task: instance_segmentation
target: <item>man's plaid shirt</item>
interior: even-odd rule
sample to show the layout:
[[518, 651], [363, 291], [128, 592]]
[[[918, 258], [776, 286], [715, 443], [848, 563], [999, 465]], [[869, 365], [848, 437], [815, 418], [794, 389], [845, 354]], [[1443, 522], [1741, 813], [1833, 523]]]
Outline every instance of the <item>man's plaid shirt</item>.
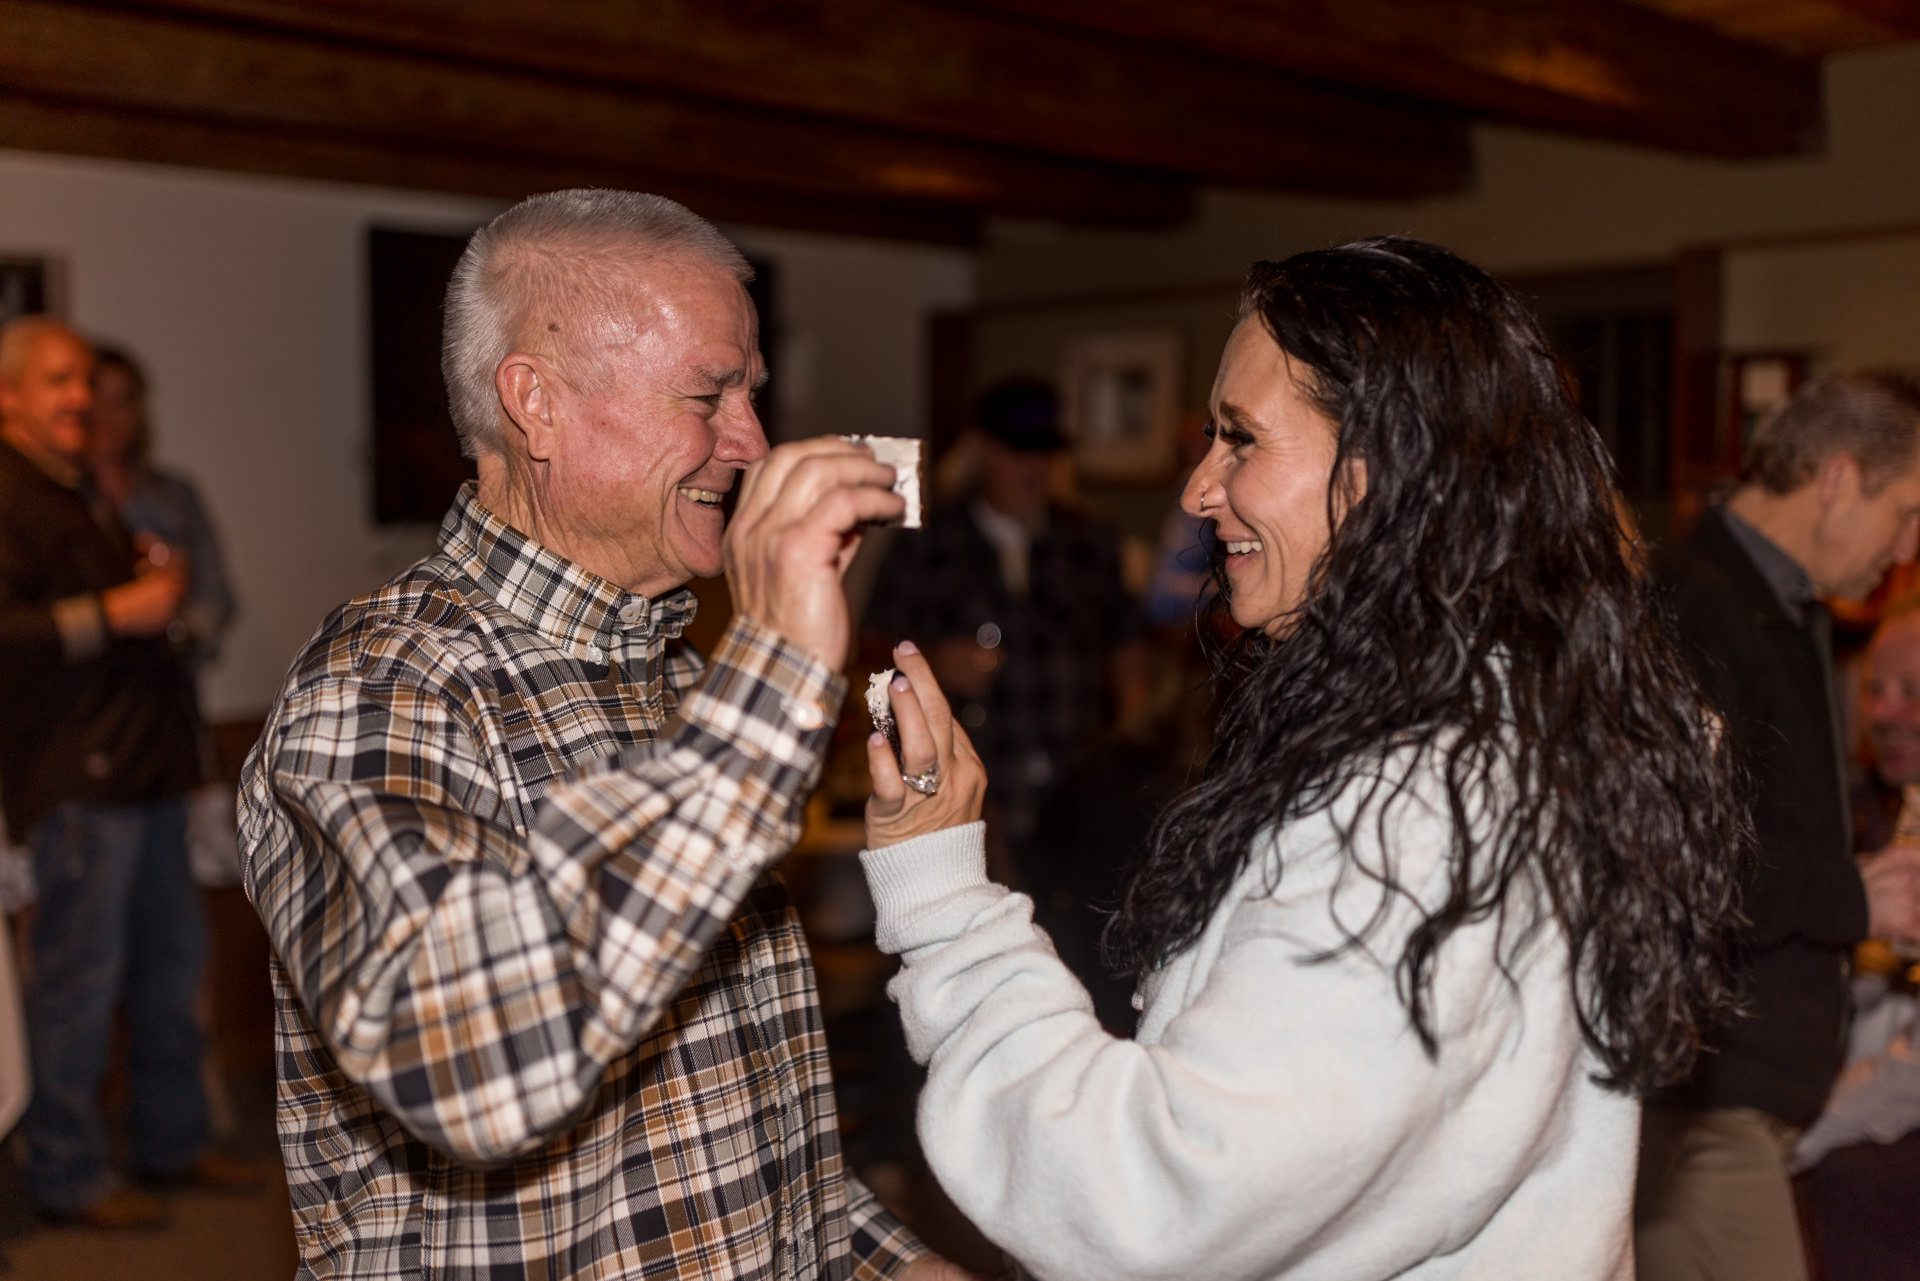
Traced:
[[793, 845], [845, 681], [773, 634], [737, 619], [707, 666], [679, 640], [694, 604], [685, 590], [654, 600], [628, 594], [532, 543], [479, 506], [469, 485], [443, 523], [439, 552], [330, 616], [296, 662], [243, 778], [241, 817], [246, 886], [275, 946], [279, 1120], [304, 1278], [871, 1278], [897, 1275], [922, 1249], [843, 1167], [813, 971], [797, 919], [770, 866]]

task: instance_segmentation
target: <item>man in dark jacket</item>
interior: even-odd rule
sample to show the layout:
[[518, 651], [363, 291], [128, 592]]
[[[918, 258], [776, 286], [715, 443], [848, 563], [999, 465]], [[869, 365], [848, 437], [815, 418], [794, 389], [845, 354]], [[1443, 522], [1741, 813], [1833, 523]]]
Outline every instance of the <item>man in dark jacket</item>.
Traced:
[[139, 574], [131, 538], [106, 504], [90, 493], [82, 466], [88, 435], [92, 354], [84, 341], [54, 321], [25, 317], [0, 329], [0, 788], [12, 834], [32, 849], [40, 903], [31, 935], [32, 977], [26, 1002], [35, 1091], [23, 1124], [30, 1192], [44, 1214], [96, 1227], [149, 1226], [163, 1217], [157, 1199], [112, 1185], [98, 1097], [118, 1005], [126, 1005], [135, 1164], [146, 1174], [172, 1178], [196, 1171], [208, 1128], [193, 1007], [204, 955], [204, 932], [187, 859], [184, 797], [199, 779], [196, 731], [186, 680], [166, 636], [187, 585], [183, 566], [152, 555]]
[[1635, 1250], [1641, 1280], [1798, 1281], [1806, 1276], [1786, 1166], [1792, 1142], [1821, 1106], [1840, 1064], [1847, 999], [1846, 971], [1851, 948], [1870, 933], [1910, 933], [1916, 913], [1915, 851], [1898, 849], [1858, 867], [1852, 859], [1842, 750], [1824, 596], [1861, 597], [1871, 592], [1890, 563], [1913, 558], [1920, 535], [1920, 398], [1902, 379], [1857, 374], [1812, 382], [1756, 429], [1745, 480], [1723, 505], [1711, 509], [1658, 569], [1688, 654], [1748, 774], [1758, 852], [1747, 881], [1744, 976], [1749, 1015], [1723, 1031], [1690, 1079], [1646, 1113]]

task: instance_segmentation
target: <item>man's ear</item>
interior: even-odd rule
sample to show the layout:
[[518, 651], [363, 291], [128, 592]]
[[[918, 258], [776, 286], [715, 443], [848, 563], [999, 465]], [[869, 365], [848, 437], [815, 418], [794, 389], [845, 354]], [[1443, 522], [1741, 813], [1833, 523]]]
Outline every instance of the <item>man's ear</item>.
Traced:
[[510, 450], [517, 450], [533, 461], [545, 461], [549, 459], [557, 442], [551, 372], [540, 357], [515, 351], [503, 358], [495, 370], [495, 386], [500, 401], [515, 432], [505, 443]]
[[1864, 477], [1858, 462], [1851, 454], [1843, 451], [1836, 451], [1822, 460], [1816, 473], [1816, 481], [1822, 509], [1831, 509], [1839, 500], [1857, 498], [1864, 490]]

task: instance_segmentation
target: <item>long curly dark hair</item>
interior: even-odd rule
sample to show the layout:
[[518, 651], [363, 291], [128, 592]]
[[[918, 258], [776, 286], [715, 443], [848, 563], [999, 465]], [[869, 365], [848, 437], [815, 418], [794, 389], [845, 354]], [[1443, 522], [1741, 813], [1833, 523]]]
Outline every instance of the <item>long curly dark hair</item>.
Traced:
[[[1706, 1033], [1736, 1006], [1730, 973], [1740, 870], [1751, 840], [1719, 730], [1676, 650], [1616, 514], [1613, 469], [1600, 440], [1575, 407], [1562, 369], [1522, 300], [1486, 273], [1443, 249], [1407, 238], [1377, 238], [1253, 266], [1240, 299], [1242, 323], [1260, 323], [1303, 373], [1301, 391], [1337, 428], [1336, 478], [1362, 459], [1366, 484], [1311, 570], [1305, 598], [1274, 636], [1248, 631], [1217, 656], [1223, 705], [1203, 779], [1163, 813], [1106, 936], [1111, 958], [1132, 969], [1151, 969], [1194, 941], [1273, 827], [1324, 807], [1349, 783], [1400, 792], [1410, 781], [1381, 771], [1421, 743], [1433, 750], [1456, 819], [1445, 900], [1423, 909], [1396, 968], [1397, 991], [1430, 1054], [1432, 977], [1445, 941], [1460, 926], [1497, 918], [1505, 966], [1551, 922], [1570, 945], [1572, 996], [1584, 1035], [1603, 1063], [1602, 1084], [1643, 1094], [1685, 1075]], [[1391, 862], [1364, 872], [1417, 904], [1391, 877]], [[1464, 820], [1498, 798], [1491, 824]]]

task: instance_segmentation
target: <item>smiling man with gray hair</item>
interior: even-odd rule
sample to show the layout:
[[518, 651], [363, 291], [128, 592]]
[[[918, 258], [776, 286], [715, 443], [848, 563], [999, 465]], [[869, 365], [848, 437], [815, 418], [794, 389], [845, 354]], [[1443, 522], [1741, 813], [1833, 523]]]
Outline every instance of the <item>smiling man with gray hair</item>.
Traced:
[[[279, 1032], [279, 1123], [305, 1277], [957, 1277], [923, 1250], [844, 1168], [813, 976], [796, 916], [769, 868], [791, 848], [843, 697], [849, 626], [841, 579], [864, 522], [899, 515], [892, 470], [838, 438], [768, 448], [751, 399], [764, 377], [744, 258], [711, 226], [672, 201], [629, 193], [572, 190], [527, 199], [475, 235], [449, 286], [443, 366], [456, 423], [478, 472], [446, 517], [435, 554], [331, 615], [296, 661], [244, 777], [241, 819], [247, 886], [272, 939]], [[686, 582], [725, 570], [737, 614], [709, 662], [679, 640], [695, 606]], [[745, 474], [732, 523], [720, 503]]]

